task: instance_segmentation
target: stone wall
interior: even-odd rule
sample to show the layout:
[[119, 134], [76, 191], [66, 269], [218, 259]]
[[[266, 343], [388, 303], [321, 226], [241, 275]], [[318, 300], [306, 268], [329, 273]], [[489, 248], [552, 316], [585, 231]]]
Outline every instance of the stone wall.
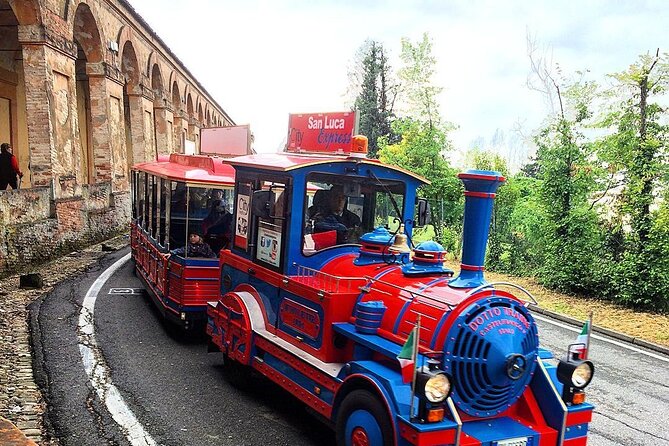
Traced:
[[235, 124], [228, 115], [126, 0], [0, 0], [0, 40], [3, 44], [0, 60], [0, 142], [10, 142], [24, 174], [20, 190], [0, 192], [0, 276], [55, 257], [61, 253], [105, 239], [127, 229], [129, 222], [130, 169], [132, 165], [154, 160], [157, 156], [183, 151], [182, 138], [198, 141], [199, 128]]
[[130, 217], [129, 192], [112, 192], [111, 183], [99, 183], [92, 185], [83, 185], [79, 196], [55, 199], [52, 187], [44, 187], [0, 192], [0, 276], [5, 276], [13, 272], [22, 271], [71, 251], [108, 239], [127, 230]]

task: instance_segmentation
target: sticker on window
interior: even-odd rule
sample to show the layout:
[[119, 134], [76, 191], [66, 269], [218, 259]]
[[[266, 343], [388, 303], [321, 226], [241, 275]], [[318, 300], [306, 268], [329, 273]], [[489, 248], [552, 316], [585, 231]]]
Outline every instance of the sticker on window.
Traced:
[[263, 226], [261, 226], [258, 231], [258, 242], [257, 259], [279, 268], [280, 264], [281, 233]]

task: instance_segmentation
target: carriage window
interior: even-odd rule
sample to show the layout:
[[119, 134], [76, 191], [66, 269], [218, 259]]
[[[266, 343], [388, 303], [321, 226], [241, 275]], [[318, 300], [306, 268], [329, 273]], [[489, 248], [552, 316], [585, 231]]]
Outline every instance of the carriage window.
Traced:
[[160, 189], [159, 206], [159, 224], [158, 241], [161, 246], [165, 246], [165, 236], [167, 228], [166, 227], [168, 223], [166, 216], [168, 211], [167, 209], [167, 205], [169, 202], [169, 181], [164, 179], [160, 179], [160, 184], [159, 191]]
[[141, 172], [137, 176], [136, 188], [137, 190], [136, 201], [137, 211], [137, 223], [139, 227], [144, 227], [144, 220], [145, 198], [145, 188], [146, 174]]
[[205, 191], [207, 197], [206, 204], [206, 214], [201, 222], [200, 229], [206, 243], [209, 244], [214, 253], [219, 253], [220, 249], [228, 248], [231, 240], [232, 220], [232, 198], [233, 190], [229, 188], [210, 188]]
[[187, 197], [187, 185], [183, 182], [171, 182], [170, 214], [169, 215], [169, 244], [170, 248], [175, 248], [184, 246], [186, 239], [186, 225]]
[[133, 171], [131, 176], [132, 184], [131, 194], [132, 204], [132, 218], [135, 219], [137, 218], [138, 202], [137, 198], [137, 194], [138, 172]]
[[155, 239], [157, 236], [157, 226], [158, 204], [158, 193], [157, 189], [158, 179], [153, 176], [149, 176], [149, 186], [150, 218], [150, 233]]
[[216, 255], [223, 248], [227, 247], [230, 239], [230, 231], [232, 219], [231, 209], [232, 191], [229, 187], [223, 188], [189, 185], [183, 182], [173, 183], [170, 205], [169, 229], [170, 237], [169, 243], [171, 248], [183, 247], [190, 233], [197, 233]]
[[383, 226], [393, 230], [398, 228], [404, 203], [404, 183], [396, 181], [380, 180], [363, 177], [345, 177], [318, 173], [309, 175], [305, 200], [303, 254], [310, 255], [327, 248], [358, 243], [359, 237], [379, 226]]
[[143, 199], [143, 203], [144, 203], [142, 211], [143, 213], [143, 222], [142, 227], [149, 233], [150, 227], [150, 215], [151, 209], [150, 196], [151, 190], [150, 186], [151, 176], [147, 174], [142, 174], [143, 179], [142, 183], [144, 184]]

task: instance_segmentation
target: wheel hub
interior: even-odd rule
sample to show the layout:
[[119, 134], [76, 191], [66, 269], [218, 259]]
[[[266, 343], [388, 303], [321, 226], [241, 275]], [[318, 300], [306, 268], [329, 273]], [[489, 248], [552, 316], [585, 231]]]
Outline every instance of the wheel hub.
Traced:
[[366, 431], [360, 427], [356, 427], [351, 434], [352, 446], [369, 446], [369, 440]]

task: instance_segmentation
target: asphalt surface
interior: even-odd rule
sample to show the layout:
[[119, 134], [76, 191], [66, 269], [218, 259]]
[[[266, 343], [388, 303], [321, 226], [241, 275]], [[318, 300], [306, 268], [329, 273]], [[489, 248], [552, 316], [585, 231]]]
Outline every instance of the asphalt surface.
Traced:
[[[264, 380], [258, 380], [253, 389], [242, 392], [231, 386], [222, 375], [222, 354], [208, 353], [203, 335], [194, 339], [186, 338], [163, 322], [147, 296], [142, 294], [109, 294], [110, 288], [142, 288], [141, 282], [132, 274], [132, 264], [128, 261], [100, 291], [95, 307], [95, 326], [97, 342], [103, 350], [112, 380], [135, 415], [159, 445], [334, 445], [334, 434], [330, 429], [306, 411], [305, 406], [278, 387]], [[49, 384], [49, 418], [54, 431], [64, 445], [128, 444], [124, 436], [100, 405], [88, 382], [77, 345], [76, 331], [81, 301], [92, 283], [102, 270], [95, 269], [77, 281], [63, 284], [40, 304], [38, 322], [44, 353], [44, 368]], [[126, 253], [127, 249], [103, 261], [107, 266]]]
[[[302, 404], [278, 387], [259, 378], [251, 391], [239, 391], [223, 378], [221, 354], [207, 354], [204, 338], [186, 339], [164, 323], [148, 297], [142, 294], [108, 294], [111, 288], [141, 289], [141, 282], [132, 274], [132, 265], [129, 261], [101, 288], [95, 308], [95, 334], [109, 368], [109, 376], [135, 415], [157, 443], [167, 445], [334, 445], [334, 433], [308, 412]], [[32, 329], [36, 347], [39, 385], [48, 390], [50, 428], [64, 445], [128, 444], [124, 435], [107, 413], [88, 381], [77, 344], [77, 325], [81, 301], [93, 282], [103, 270], [129, 251], [125, 249], [102, 260], [101, 265], [76, 280], [63, 283], [33, 308]], [[590, 357], [596, 365], [595, 379], [588, 389], [588, 400], [597, 405], [588, 442], [590, 446], [626, 445], [669, 445], [669, 362], [604, 341], [592, 339]], [[571, 330], [538, 320], [541, 344], [560, 354], [577, 335]]]

